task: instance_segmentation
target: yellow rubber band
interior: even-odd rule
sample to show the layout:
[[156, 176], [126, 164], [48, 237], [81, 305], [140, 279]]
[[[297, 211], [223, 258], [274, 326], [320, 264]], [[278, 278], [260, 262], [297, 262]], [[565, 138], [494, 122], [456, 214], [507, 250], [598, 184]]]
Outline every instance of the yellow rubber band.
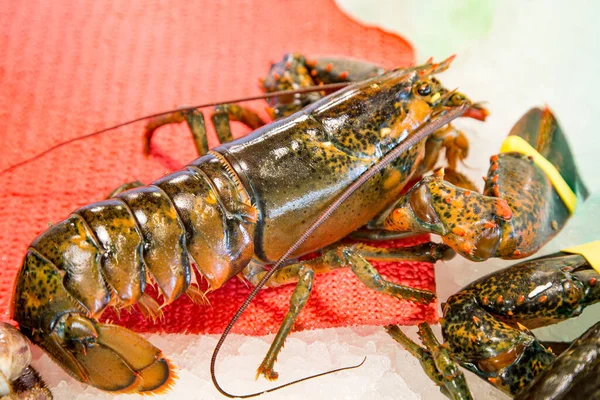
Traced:
[[504, 141], [500, 150], [501, 153], [516, 152], [532, 157], [535, 164], [543, 170], [550, 180], [558, 194], [571, 214], [574, 213], [577, 203], [577, 197], [555, 167], [529, 144], [529, 143], [519, 136], [509, 135]]
[[577, 254], [583, 255], [588, 262], [596, 272], [600, 273], [600, 241], [593, 242], [569, 248], [561, 251], [568, 253]]

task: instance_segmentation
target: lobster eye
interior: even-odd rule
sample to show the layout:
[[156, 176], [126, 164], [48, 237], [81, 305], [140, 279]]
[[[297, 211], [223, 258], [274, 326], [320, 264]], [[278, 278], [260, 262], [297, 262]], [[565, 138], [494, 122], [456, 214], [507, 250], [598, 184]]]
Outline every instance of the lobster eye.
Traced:
[[422, 96], [428, 96], [431, 92], [431, 86], [429, 83], [425, 82], [425, 83], [420, 84], [417, 89], [418, 94]]

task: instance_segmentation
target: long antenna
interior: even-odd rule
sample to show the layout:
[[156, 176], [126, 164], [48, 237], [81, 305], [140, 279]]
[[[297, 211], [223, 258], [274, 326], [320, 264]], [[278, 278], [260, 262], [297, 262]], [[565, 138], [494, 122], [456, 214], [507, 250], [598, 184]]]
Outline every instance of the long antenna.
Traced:
[[330, 216], [341, 204], [367, 181], [410, 148], [446, 124], [458, 117], [467, 111], [469, 105], [463, 104], [462, 106], [450, 109], [446, 114], [435, 120], [427, 123], [415, 131], [404, 141], [395, 147], [380, 160], [367, 169], [362, 175], [349, 186], [323, 211], [313, 223], [292, 245], [279, 259], [255, 287], [231, 320], [225, 329], [218, 342], [212, 355], [210, 368], [212, 381], [218, 391], [225, 396], [232, 398], [248, 398], [275, 391], [300, 382], [337, 371], [357, 367], [357, 366], [342, 368], [338, 370], [330, 371], [297, 380], [263, 391], [245, 395], [234, 395], [227, 392], [220, 386], [216, 379], [215, 368], [217, 355], [230, 331], [247, 307], [271, 276], [279, 270], [288, 257], [296, 251], [322, 223], [326, 221]]
[[7, 173], [42, 157], [59, 148], [70, 144], [79, 141], [103, 134], [134, 123], [180, 111], [191, 111], [196, 109], [214, 106], [229, 103], [236, 103], [255, 100], [272, 98], [282, 96], [315, 92], [325, 90], [336, 90], [348, 86], [350, 82], [329, 84], [318, 86], [312, 86], [304, 88], [266, 93], [259, 95], [236, 99], [229, 101], [213, 102], [192, 106], [174, 109], [137, 118], [106, 128], [61, 142], [35, 155], [17, 163], [1, 171], [0, 175]]

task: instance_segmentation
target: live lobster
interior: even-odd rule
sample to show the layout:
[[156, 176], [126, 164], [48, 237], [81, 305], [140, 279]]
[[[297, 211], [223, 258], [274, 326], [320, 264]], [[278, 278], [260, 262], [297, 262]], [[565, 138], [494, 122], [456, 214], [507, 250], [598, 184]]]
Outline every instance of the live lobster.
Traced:
[[[52, 226], [31, 244], [16, 282], [13, 315], [23, 333], [41, 347], [77, 379], [108, 391], [157, 393], [172, 385], [172, 368], [159, 349], [123, 327], [97, 322], [96, 318], [109, 306], [120, 308], [137, 304], [143, 312], [154, 316], [160, 312], [158, 303], [144, 292], [147, 282], [155, 281], [167, 304], [185, 293], [199, 302], [203, 296], [195, 284], [195, 267], [212, 291], [242, 272], [252, 283], [266, 271], [262, 264], [275, 261], [336, 195], [416, 129], [441, 121], [452, 108], [467, 107], [472, 103], [462, 94], [446, 90], [431, 76], [448, 68], [450, 61], [394, 71], [354, 84], [312, 104], [300, 112], [259, 129], [247, 137], [218, 147], [183, 169], [145, 186], [121, 192], [111, 199], [80, 208], [67, 219]], [[295, 279], [299, 281], [288, 316], [259, 371], [269, 378], [277, 377], [272, 366], [296, 315], [306, 301], [314, 274], [335, 268], [350, 267], [360, 279], [375, 290], [425, 303], [436, 297], [431, 292], [405, 287], [383, 280], [365, 258], [402, 257], [432, 261], [448, 256], [447, 246], [433, 244], [386, 254], [368, 247], [337, 246], [324, 249], [322, 257], [310, 263], [294, 263], [286, 266], [269, 284], [276, 285]], [[321, 249], [352, 233], [390, 205], [413, 175], [424, 155], [425, 139], [364, 185], [296, 252], [296, 256]], [[191, 113], [192, 125], [204, 130], [197, 113]]]
[[[168, 304], [184, 293], [201, 302], [202, 294], [195, 285], [194, 265], [213, 290], [240, 273], [254, 284], [267, 272], [263, 265], [275, 261], [306, 228], [324, 207], [373, 164], [415, 131], [436, 121], [451, 122], [443, 117], [453, 108], [469, 108], [468, 115], [482, 119], [486, 112], [459, 93], [446, 90], [432, 75], [447, 68], [449, 61], [385, 73], [370, 67], [356, 78], [328, 62], [323, 69], [295, 55], [281, 63], [284, 72], [270, 74], [277, 84], [298, 82], [298, 77], [325, 75], [320, 82], [354, 80], [361, 81], [320, 100], [295, 95], [272, 108], [276, 118], [312, 102], [300, 112], [257, 130], [248, 137], [219, 146], [184, 168], [147, 186], [116, 193], [115, 198], [78, 209], [70, 218], [51, 227], [31, 244], [18, 278], [15, 293], [14, 317], [22, 331], [76, 377], [104, 390], [159, 393], [172, 383], [171, 367], [159, 350], [125, 328], [95, 321], [107, 306], [123, 307], [137, 304], [149, 316], [160, 313], [156, 301], [143, 293], [148, 279], [155, 281]], [[446, 245], [429, 244], [412, 250], [386, 253], [366, 247], [333, 244], [367, 223], [370, 229], [404, 230], [411, 225], [410, 216], [424, 216], [429, 228], [435, 224], [424, 188], [404, 210], [382, 214], [394, 201], [410, 178], [431, 168], [448, 137], [464, 139], [445, 127], [431, 140], [423, 140], [365, 184], [293, 254], [297, 256], [320, 249], [322, 256], [310, 262], [296, 262], [285, 266], [268, 284], [275, 285], [298, 280], [288, 315], [258, 372], [271, 379], [278, 377], [272, 366], [295, 318], [308, 298], [314, 274], [348, 266], [368, 287], [398, 297], [426, 303], [434, 299], [434, 293], [408, 288], [383, 280], [366, 259], [407, 257], [432, 261], [446, 258], [452, 253]], [[535, 252], [564, 224], [566, 217], [552, 223], [553, 230], [544, 232], [525, 246], [509, 237], [499, 240], [500, 221], [510, 221], [513, 216], [506, 200], [469, 193], [490, 222], [482, 227], [495, 233], [490, 241], [499, 247], [478, 254], [479, 244], [471, 245], [463, 240], [471, 237], [462, 226], [444, 233], [456, 251], [476, 259], [498, 256], [519, 258]], [[156, 126], [186, 120], [192, 128], [200, 154], [207, 152], [202, 114], [182, 112], [151, 123], [146, 135], [148, 142]], [[241, 108], [222, 106], [213, 119], [216, 126], [228, 126], [228, 118], [261, 125]], [[217, 129], [223, 142], [230, 138], [225, 129]], [[461, 157], [449, 150], [451, 165]], [[509, 248], [511, 253], [497, 252], [497, 248]], [[363, 67], [359, 62], [348, 65]]]

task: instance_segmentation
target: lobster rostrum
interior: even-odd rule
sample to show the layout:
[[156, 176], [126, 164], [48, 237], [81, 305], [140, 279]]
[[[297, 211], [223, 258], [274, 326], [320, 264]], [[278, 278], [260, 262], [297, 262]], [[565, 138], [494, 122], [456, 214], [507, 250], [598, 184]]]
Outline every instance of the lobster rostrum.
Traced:
[[[124, 308], [136, 304], [145, 315], [160, 316], [160, 305], [144, 291], [149, 283], [156, 283], [167, 305], [185, 293], [195, 301], [204, 301], [196, 274], [207, 281], [210, 290], [216, 290], [228, 280], [242, 273], [253, 284], [266, 272], [264, 265], [277, 260], [336, 196], [415, 130], [444, 118], [449, 109], [469, 107], [470, 101], [462, 94], [446, 90], [431, 76], [448, 68], [450, 61], [389, 72], [349, 86], [317, 101], [297, 113], [254, 131], [250, 136], [222, 145], [207, 153], [204, 125], [201, 112], [181, 112], [150, 122], [146, 138], [162, 123], [178, 122], [181, 117], [189, 123], [203, 157], [149, 185], [115, 193], [115, 197], [83, 207], [42, 233], [29, 247], [15, 285], [13, 315], [21, 331], [77, 379], [107, 391], [159, 393], [173, 384], [173, 369], [160, 350], [126, 328], [96, 321], [107, 307]], [[399, 258], [433, 261], [450, 256], [449, 247], [432, 243], [411, 249], [383, 251], [362, 245], [350, 246], [334, 244], [375, 217], [393, 203], [425, 157], [426, 140], [422, 140], [363, 185], [295, 252], [294, 256], [321, 250], [322, 256], [310, 262], [291, 262], [267, 283], [272, 286], [298, 281], [287, 316], [258, 372], [271, 379], [278, 377], [272, 366], [295, 319], [309, 296], [314, 274], [344, 267], [349, 268], [370, 288], [400, 298], [427, 303], [436, 297], [429, 291], [406, 287], [384, 280], [366, 259]], [[226, 120], [237, 112], [234, 107], [220, 107]], [[475, 107], [475, 116], [483, 109]]]
[[[544, 372], [557, 358], [547, 343], [541, 343], [529, 330], [546, 326], [580, 315], [584, 308], [600, 300], [599, 275], [587, 258], [580, 254], [568, 254], [563, 252], [523, 262], [488, 275], [470, 284], [443, 303], [441, 323], [444, 345], [439, 345], [427, 323], [418, 328], [425, 348], [414, 343], [395, 326], [387, 327], [388, 332], [420, 360], [425, 371], [450, 399], [470, 399], [471, 395], [455, 362], [485, 379], [508, 394], [520, 398], [560, 399], [572, 393], [574, 378], [599, 368], [599, 361], [588, 343], [598, 340], [598, 328], [593, 328], [576, 343], [578, 347], [564, 354], [560, 365], [570, 368], [561, 372], [554, 365], [551, 372]], [[569, 203], [561, 198], [546, 172], [531, 159], [517, 152], [507, 152], [493, 157], [484, 192], [488, 197], [454, 187], [437, 176], [425, 178], [400, 200], [385, 221], [390, 225], [416, 230], [426, 230], [440, 234], [445, 242], [470, 259], [477, 261], [490, 257], [517, 258], [532, 254], [559, 230], [571, 212]], [[577, 173], [560, 127], [549, 110], [532, 109], [518, 122], [510, 133], [525, 140], [556, 167], [573, 192], [585, 199], [587, 192]], [[554, 394], [538, 398], [540, 387], [552, 381]], [[597, 395], [600, 385], [589, 383], [586, 390]], [[555, 382], [557, 374], [573, 380], [559, 385]], [[468, 224], [476, 233], [462, 231]], [[551, 344], [555, 349], [564, 350], [561, 344]], [[538, 376], [535, 386], [526, 388]], [[451, 203], [461, 207], [448, 207]]]

